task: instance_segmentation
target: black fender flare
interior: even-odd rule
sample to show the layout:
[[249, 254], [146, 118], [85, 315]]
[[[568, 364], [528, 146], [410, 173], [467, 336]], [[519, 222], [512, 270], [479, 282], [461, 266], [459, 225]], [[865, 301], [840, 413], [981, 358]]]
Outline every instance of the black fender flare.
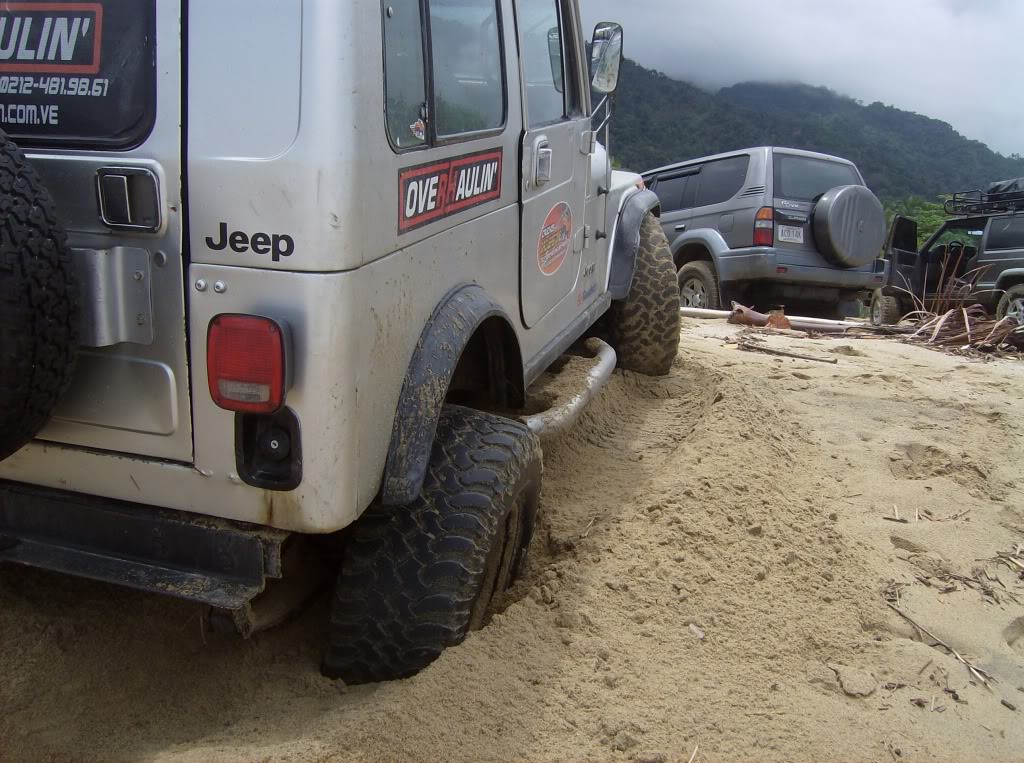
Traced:
[[395, 416], [378, 502], [389, 507], [409, 504], [420, 494], [430, 458], [440, 414], [455, 372], [466, 349], [477, 330], [488, 319], [497, 318], [505, 322], [511, 331], [512, 323], [505, 311], [478, 285], [463, 285], [450, 292], [440, 303], [422, 332], [405, 377]]
[[612, 300], [622, 300], [628, 296], [635, 272], [636, 259], [640, 246], [640, 234], [642, 221], [647, 214], [653, 211], [660, 215], [660, 200], [651, 190], [643, 189], [627, 198], [620, 213], [612, 248], [610, 261], [609, 292]]
[[1004, 271], [1000, 274], [997, 280], [996, 287], [996, 291], [1004, 291], [1021, 282], [1024, 282], [1024, 268], [1012, 268]]

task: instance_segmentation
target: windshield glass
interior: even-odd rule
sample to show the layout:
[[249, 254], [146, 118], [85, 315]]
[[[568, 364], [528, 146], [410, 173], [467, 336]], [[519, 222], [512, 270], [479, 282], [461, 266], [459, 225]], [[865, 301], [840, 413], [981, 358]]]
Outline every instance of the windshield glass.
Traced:
[[815, 201], [826, 192], [838, 186], [861, 185], [861, 180], [851, 165], [829, 161], [775, 153], [774, 158], [774, 192], [776, 197], [799, 201]]

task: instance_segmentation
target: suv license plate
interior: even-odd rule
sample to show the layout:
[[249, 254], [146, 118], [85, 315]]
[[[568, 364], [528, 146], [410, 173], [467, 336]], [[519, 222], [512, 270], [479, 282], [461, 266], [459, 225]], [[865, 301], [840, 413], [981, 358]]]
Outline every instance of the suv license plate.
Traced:
[[804, 244], [804, 228], [798, 227], [779, 225], [777, 234], [779, 242], [784, 243], [791, 243]]

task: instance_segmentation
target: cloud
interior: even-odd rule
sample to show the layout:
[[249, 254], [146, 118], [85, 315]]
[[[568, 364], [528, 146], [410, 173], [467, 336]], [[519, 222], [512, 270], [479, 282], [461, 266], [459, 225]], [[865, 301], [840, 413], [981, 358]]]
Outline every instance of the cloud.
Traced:
[[879, 101], [946, 121], [967, 137], [983, 141], [1001, 154], [1024, 153], [1024, 100], [1019, 97], [1020, 43], [1024, 22], [1024, 3], [1019, 0], [793, 0], [775, 7], [750, 0], [633, 0], [581, 0], [586, 27], [600, 20], [618, 20], [626, 29], [626, 55], [644, 65], [715, 90], [740, 81], [799, 81], [828, 87], [866, 102]]

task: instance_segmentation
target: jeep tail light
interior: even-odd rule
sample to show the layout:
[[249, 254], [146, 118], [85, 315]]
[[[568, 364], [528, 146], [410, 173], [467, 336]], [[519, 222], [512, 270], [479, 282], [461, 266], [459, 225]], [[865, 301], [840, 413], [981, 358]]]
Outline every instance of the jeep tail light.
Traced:
[[285, 395], [286, 349], [282, 326], [270, 318], [245, 315], [217, 315], [209, 325], [207, 362], [209, 387], [212, 400], [222, 409], [240, 413], [271, 414], [283, 408]]
[[774, 210], [770, 207], [763, 207], [757, 213], [755, 219], [753, 242], [753, 246], [770, 246], [774, 245]]

